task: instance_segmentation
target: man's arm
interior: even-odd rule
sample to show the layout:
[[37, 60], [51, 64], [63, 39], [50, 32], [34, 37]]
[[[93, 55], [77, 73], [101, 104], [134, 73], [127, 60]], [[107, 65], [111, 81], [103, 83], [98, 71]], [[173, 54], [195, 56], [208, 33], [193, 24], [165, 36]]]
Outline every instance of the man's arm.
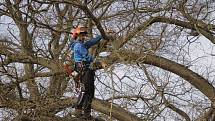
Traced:
[[85, 47], [88, 49], [92, 46], [98, 43], [102, 38], [102, 37], [103, 36], [99, 35], [95, 38], [93, 38], [88, 41], [84, 43]]

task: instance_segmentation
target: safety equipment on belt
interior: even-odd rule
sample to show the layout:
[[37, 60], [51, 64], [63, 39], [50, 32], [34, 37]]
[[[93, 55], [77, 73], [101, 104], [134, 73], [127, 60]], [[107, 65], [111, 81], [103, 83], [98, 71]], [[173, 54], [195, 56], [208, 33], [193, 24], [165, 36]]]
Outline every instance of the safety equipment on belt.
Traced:
[[66, 63], [64, 64], [64, 68], [68, 76], [73, 78], [73, 79], [75, 83], [75, 89], [77, 93], [80, 89], [79, 90], [80, 86], [80, 74], [76, 71], [75, 70], [71, 65], [72, 64]]
[[85, 91], [85, 87], [83, 83], [80, 83], [79, 92], [80, 93], [78, 98], [77, 105], [80, 105], [83, 100], [83, 98]]
[[72, 77], [76, 76], [77, 71], [76, 73], [75, 70], [72, 68], [70, 64], [66, 63], [65, 65], [64, 63], [64, 69], [65, 69], [68, 76], [74, 76]]

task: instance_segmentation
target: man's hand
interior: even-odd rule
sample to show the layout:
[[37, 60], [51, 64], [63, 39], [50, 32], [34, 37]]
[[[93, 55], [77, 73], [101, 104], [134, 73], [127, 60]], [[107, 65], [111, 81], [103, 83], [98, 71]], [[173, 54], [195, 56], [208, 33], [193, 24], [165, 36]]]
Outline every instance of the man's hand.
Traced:
[[109, 34], [114, 33], [114, 31], [110, 29], [107, 29], [106, 33]]
[[108, 65], [106, 62], [102, 61], [100, 62], [102, 67], [102, 68], [106, 68]]
[[99, 69], [103, 69], [108, 67], [108, 64], [104, 61], [97, 61], [93, 63], [91, 67], [93, 67], [91, 68], [95, 70]]
[[109, 38], [108, 41], [113, 41], [115, 37], [114, 33], [115, 35], [115, 32], [113, 30], [109, 29], [107, 29], [106, 32], [106, 34], [108, 37]]

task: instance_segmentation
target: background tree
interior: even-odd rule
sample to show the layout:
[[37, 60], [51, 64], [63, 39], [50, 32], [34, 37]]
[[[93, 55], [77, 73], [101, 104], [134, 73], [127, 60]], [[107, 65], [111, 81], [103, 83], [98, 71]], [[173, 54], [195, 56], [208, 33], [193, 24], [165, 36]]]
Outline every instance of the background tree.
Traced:
[[[63, 64], [66, 60], [70, 52], [68, 48], [71, 28], [79, 24], [83, 24], [89, 27], [90, 37], [100, 33], [104, 39], [112, 39], [105, 48], [102, 43], [90, 51], [96, 56], [102, 51], [111, 51], [110, 57], [106, 61], [110, 64], [107, 69], [97, 71], [97, 78], [96, 85], [97, 89], [95, 101], [93, 101], [94, 115], [98, 115], [112, 120], [129, 121], [152, 120], [214, 120], [214, 99], [215, 94], [214, 85], [214, 52], [213, 48], [215, 43], [214, 33], [215, 29], [214, 20], [214, 7], [215, 3], [211, 1], [189, 0], [173, 0], [161, 1], [139, 0], [116, 1], [114, 0], [81, 1], [77, 0], [52, 0], [48, 1], [38, 0], [29, 0], [25, 1], [17, 0], [5, 0], [0, 3], [1, 30], [4, 35], [1, 35], [0, 48], [1, 65], [0, 98], [1, 117], [5, 120], [69, 120], [73, 119], [73, 106], [76, 99], [74, 96], [72, 80], [67, 77], [63, 68]], [[108, 28], [116, 31], [113, 37], [107, 36], [105, 32]], [[205, 48], [211, 46], [208, 50], [202, 51], [201, 49]]]

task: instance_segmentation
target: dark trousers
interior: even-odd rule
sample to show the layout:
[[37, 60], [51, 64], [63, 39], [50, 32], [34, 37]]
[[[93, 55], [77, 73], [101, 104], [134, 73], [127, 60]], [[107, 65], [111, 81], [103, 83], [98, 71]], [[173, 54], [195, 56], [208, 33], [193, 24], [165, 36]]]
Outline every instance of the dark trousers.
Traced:
[[76, 68], [81, 75], [80, 76], [80, 80], [82, 85], [83, 85], [80, 92], [79, 91], [78, 101], [76, 109], [83, 109], [84, 111], [84, 113], [90, 113], [91, 111], [91, 106], [92, 100], [94, 97], [95, 88], [94, 84], [95, 78], [94, 80], [95, 75], [95, 71], [89, 68], [85, 68], [87, 67], [83, 68]]

